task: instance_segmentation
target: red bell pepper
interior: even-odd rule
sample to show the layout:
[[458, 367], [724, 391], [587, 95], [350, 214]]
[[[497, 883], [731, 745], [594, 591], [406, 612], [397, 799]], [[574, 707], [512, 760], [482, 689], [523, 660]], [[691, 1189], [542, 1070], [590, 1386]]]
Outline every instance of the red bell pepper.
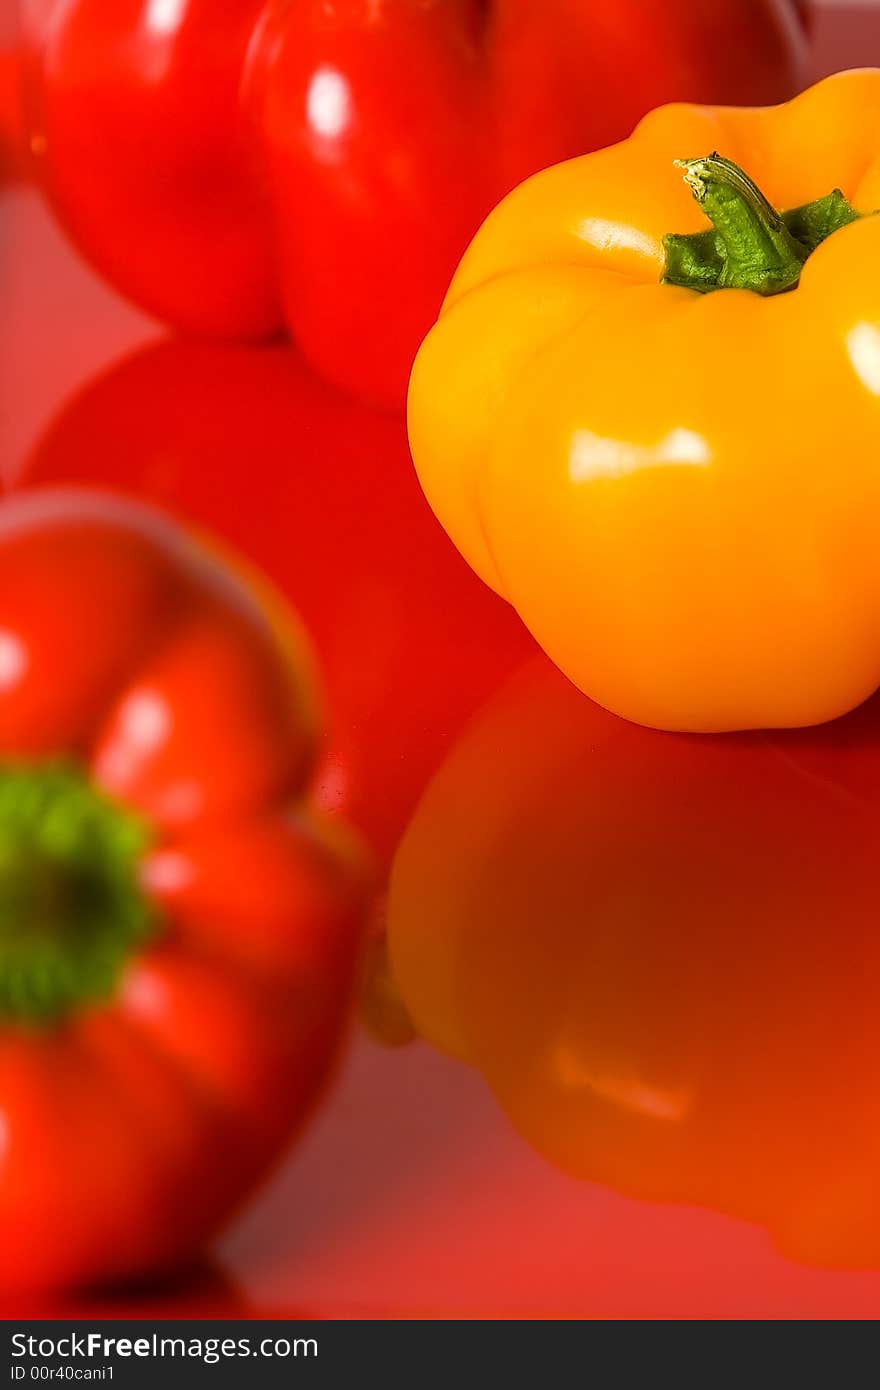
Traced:
[[51, 489], [2, 503], [0, 519], [0, 1291], [88, 1284], [164, 1270], [191, 1257], [224, 1221], [305, 1116], [329, 1071], [344, 1021], [368, 887], [359, 849], [323, 829], [302, 795], [315, 745], [314, 699], [302, 640], [278, 624], [282, 615], [157, 515], [96, 494]]
[[299, 354], [283, 345], [261, 349], [170, 341], [138, 351], [92, 383], [64, 407], [28, 461], [20, 482], [100, 486], [148, 500], [228, 541], [258, 564], [298, 610], [317, 650], [325, 698], [325, 731], [316, 779], [321, 805], [353, 821], [386, 865], [424, 785], [466, 720], [534, 646], [511, 609], [480, 583], [435, 522], [412, 469], [403, 420], [347, 399], [308, 370]]
[[784, 98], [798, 85], [804, 48], [803, 7], [792, 0], [357, 0], [160, 0], [23, 0], [31, 147], [56, 210], [79, 246], [110, 281], [156, 316], [186, 331], [248, 338], [276, 333], [285, 322], [311, 360], [331, 378], [381, 402], [401, 404], [414, 351], [435, 317], [457, 259], [492, 205], [534, 170], [626, 136], [642, 114], [665, 100], [762, 103]]

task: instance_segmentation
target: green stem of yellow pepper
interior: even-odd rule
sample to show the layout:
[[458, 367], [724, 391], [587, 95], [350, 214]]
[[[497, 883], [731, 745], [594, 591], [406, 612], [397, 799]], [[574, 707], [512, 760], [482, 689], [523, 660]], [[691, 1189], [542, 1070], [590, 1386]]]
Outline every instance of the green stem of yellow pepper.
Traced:
[[813, 202], [787, 212], [777, 211], [750, 177], [733, 162], [715, 153], [703, 158], [677, 162], [691, 191], [712, 225], [712, 230], [688, 235], [670, 234], [663, 239], [666, 258], [663, 282], [704, 292], [726, 288], [747, 289], [768, 297], [797, 287], [803, 265], [813, 250], [833, 232], [861, 217], [838, 189]]

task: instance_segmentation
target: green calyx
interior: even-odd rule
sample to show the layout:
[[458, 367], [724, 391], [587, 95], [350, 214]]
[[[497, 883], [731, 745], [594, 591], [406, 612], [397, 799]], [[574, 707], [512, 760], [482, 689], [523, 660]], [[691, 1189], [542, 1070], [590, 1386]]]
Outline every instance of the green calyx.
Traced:
[[138, 883], [139, 864], [149, 838], [140, 820], [108, 801], [71, 763], [0, 763], [0, 1024], [56, 1024], [80, 1007], [111, 998], [127, 956], [150, 935], [152, 924], [151, 908]]
[[707, 231], [691, 234], [668, 234], [664, 239], [666, 262], [662, 282], [704, 292], [727, 288], [747, 289], [767, 297], [796, 288], [806, 259], [829, 235], [861, 217], [838, 189], [813, 202], [786, 212], [777, 211], [747, 174], [734, 163], [714, 153], [704, 158], [675, 162], [683, 170], [685, 180], [713, 227]]

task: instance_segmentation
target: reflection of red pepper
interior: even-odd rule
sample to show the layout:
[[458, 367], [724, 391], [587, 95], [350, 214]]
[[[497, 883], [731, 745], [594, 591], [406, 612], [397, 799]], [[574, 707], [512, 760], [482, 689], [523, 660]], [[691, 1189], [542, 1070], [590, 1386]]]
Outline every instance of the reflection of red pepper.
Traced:
[[148, 309], [176, 325], [202, 333], [255, 336], [272, 332], [286, 321], [311, 359], [332, 377], [382, 401], [400, 402], [417, 343], [433, 321], [457, 258], [493, 203], [534, 170], [627, 135], [640, 115], [667, 99], [762, 102], [788, 96], [796, 83], [802, 36], [792, 0], [377, 0], [224, 0], [221, 16], [213, 0], [24, 0], [34, 149], [42, 152], [42, 177], [72, 235], [108, 278]]
[[880, 821], [880, 696], [838, 722], [806, 731], [703, 737], [652, 733], [610, 715], [580, 695], [548, 661], [534, 660], [485, 707], [429, 787], [401, 846], [390, 887], [389, 938], [395, 975], [414, 1023], [435, 1044], [479, 1067], [519, 1130], [554, 1163], [580, 1178], [607, 1183], [633, 1197], [704, 1204], [767, 1226], [788, 1255], [819, 1264], [877, 1267], [880, 1256], [880, 1098], [878, 1094], [880, 935], [877, 930], [877, 846]]
[[155, 515], [93, 494], [50, 491], [4, 502], [0, 511], [0, 1250], [0, 1289], [80, 1283], [154, 1271], [189, 1257], [216, 1228], [270, 1161], [314, 1098], [333, 1058], [344, 1016], [365, 889], [357, 851], [328, 834], [299, 806], [314, 747], [312, 700], [302, 653], [244, 587]]
[[88, 484], [131, 492], [221, 536], [257, 562], [300, 612], [318, 651], [325, 696], [327, 733], [321, 775], [321, 803], [353, 820], [387, 861], [424, 784], [464, 722], [532, 646], [513, 613], [477, 580], [432, 518], [412, 469], [402, 420], [349, 401], [309, 372], [289, 347], [253, 349], [168, 342], [138, 352], [95, 382], [64, 409], [36, 451], [22, 481]]

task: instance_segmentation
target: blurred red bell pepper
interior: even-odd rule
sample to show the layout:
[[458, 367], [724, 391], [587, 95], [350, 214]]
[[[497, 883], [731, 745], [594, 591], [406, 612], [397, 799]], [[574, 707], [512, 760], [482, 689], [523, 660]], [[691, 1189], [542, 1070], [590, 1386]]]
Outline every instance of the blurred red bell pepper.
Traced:
[[0, 514], [0, 1290], [90, 1284], [162, 1270], [191, 1257], [231, 1212], [306, 1114], [329, 1070], [345, 1018], [368, 886], [360, 851], [310, 814], [303, 793], [315, 746], [315, 715], [306, 652], [256, 594], [154, 513], [94, 493], [50, 490], [3, 502]]
[[667, 100], [762, 103], [784, 98], [798, 85], [804, 48], [803, 5], [790, 0], [419, 0], [225, 0], [221, 14], [214, 0], [23, 0], [30, 139], [43, 182], [71, 236], [112, 283], [158, 317], [192, 333], [250, 338], [275, 333], [286, 323], [314, 364], [335, 380], [379, 402], [400, 404], [417, 345], [433, 321], [453, 270], [475, 229], [499, 198], [537, 169], [624, 137], [645, 112]]
[[33, 452], [19, 483], [87, 484], [131, 494], [209, 530], [249, 556], [296, 607], [317, 650], [325, 699], [324, 737], [315, 786], [322, 805], [353, 822], [386, 864], [425, 784], [467, 719], [534, 646], [512, 610], [479, 582], [433, 518], [412, 469], [403, 420], [347, 399], [308, 369], [299, 354], [286, 345], [257, 348], [164, 341], [133, 354], [97, 379], [65, 406]]

